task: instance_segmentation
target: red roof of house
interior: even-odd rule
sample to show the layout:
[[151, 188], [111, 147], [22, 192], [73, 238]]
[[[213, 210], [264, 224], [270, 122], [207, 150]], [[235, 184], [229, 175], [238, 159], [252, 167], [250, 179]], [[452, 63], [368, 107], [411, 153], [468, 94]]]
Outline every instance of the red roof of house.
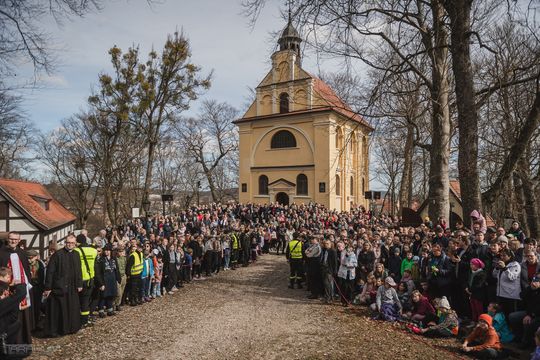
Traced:
[[450, 180], [449, 183], [450, 190], [453, 191], [456, 196], [461, 200], [461, 197], [460, 184], [459, 180]]
[[[28, 216], [30, 220], [46, 230], [52, 229], [75, 221], [76, 217], [64, 207], [61, 203], [54, 199], [42, 184], [19, 180], [0, 178], [0, 189], [3, 194], [17, 206]], [[38, 201], [45, 201], [49, 202], [49, 209], [45, 210]]]

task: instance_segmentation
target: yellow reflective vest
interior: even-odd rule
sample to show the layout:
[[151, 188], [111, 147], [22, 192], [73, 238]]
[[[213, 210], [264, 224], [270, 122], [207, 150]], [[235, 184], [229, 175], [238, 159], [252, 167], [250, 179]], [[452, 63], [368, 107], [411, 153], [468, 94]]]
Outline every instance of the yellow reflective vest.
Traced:
[[97, 257], [97, 250], [92, 247], [85, 246], [81, 247], [74, 248], [79, 253], [81, 266], [82, 278], [83, 281], [87, 281], [93, 279], [95, 276], [95, 261]]
[[239, 247], [238, 239], [236, 235], [237, 234], [232, 234], [232, 248], [233, 250], [237, 250]]
[[134, 258], [133, 264], [131, 268], [131, 275], [138, 275], [142, 273], [143, 269], [143, 261], [142, 254], [137, 251], [135, 251], [129, 255]]
[[302, 259], [302, 242], [298, 240], [291, 240], [289, 243], [289, 253], [290, 259]]

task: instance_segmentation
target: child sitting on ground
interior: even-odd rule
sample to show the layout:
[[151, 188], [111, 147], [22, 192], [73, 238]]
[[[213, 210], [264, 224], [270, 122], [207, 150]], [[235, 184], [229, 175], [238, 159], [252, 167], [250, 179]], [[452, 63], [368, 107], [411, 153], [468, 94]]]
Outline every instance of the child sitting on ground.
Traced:
[[437, 306], [436, 306], [439, 313], [438, 323], [436, 324], [432, 322], [429, 323], [427, 328], [421, 329], [421, 332], [424, 336], [433, 338], [440, 337], [448, 337], [457, 336], [459, 328], [458, 326], [459, 322], [458, 317], [455, 311], [451, 309], [449, 302], [446, 297], [443, 296], [438, 302]]
[[405, 283], [401, 281], [398, 285], [398, 287], [397, 291], [399, 300], [402, 305], [403, 311], [408, 311], [410, 310], [412, 306], [410, 302], [410, 296]]
[[488, 314], [492, 317], [493, 323], [492, 325], [496, 331], [499, 336], [500, 341], [503, 343], [509, 343], [513, 341], [514, 337], [508, 326], [504, 313], [500, 311], [500, 307], [498, 303], [491, 302], [488, 306], [487, 311], [488, 309]]
[[370, 305], [374, 303], [378, 287], [376, 285], [376, 277], [371, 273], [367, 275], [366, 282], [362, 288], [362, 292], [355, 297], [355, 303], [362, 305]]
[[469, 336], [467, 337], [462, 346], [463, 351], [472, 355], [476, 358], [483, 359], [496, 359], [500, 357], [502, 353], [502, 346], [500, 342], [499, 337], [492, 325], [492, 318], [487, 314], [481, 314], [478, 318], [478, 322], [475, 328]]
[[416, 323], [422, 324], [423, 327], [427, 326], [428, 323], [437, 319], [434, 308], [426, 297], [421, 294], [419, 290], [414, 290], [411, 297], [412, 303], [412, 309], [405, 316]]
[[402, 311], [402, 306], [397, 293], [395, 289], [396, 284], [392, 277], [387, 277], [383, 285], [378, 288], [376, 298], [376, 305], [378, 313], [376, 318], [388, 321], [396, 321], [400, 318]]

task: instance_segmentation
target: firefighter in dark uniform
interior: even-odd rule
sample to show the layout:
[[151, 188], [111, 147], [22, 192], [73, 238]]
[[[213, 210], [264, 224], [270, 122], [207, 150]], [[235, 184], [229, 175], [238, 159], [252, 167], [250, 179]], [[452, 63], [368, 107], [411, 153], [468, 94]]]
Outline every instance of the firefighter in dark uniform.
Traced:
[[297, 231], [293, 235], [293, 240], [290, 241], [286, 249], [286, 253], [285, 254], [290, 266], [289, 288], [294, 289], [294, 283], [296, 282], [298, 289], [302, 289], [303, 273], [303, 242], [299, 240]]
[[81, 268], [83, 287], [79, 294], [81, 326], [84, 327], [92, 324], [89, 322], [90, 310], [90, 304], [94, 288], [95, 266], [96, 259], [98, 254], [96, 248], [93, 247], [82, 241], [78, 237], [78, 241], [81, 241], [79, 245], [75, 250], [79, 253]]
[[142, 304], [141, 293], [141, 275], [143, 268], [143, 258], [142, 249], [140, 245], [136, 245], [131, 247], [131, 252], [126, 263], [126, 274], [130, 289], [129, 296], [130, 305], [134, 306]]

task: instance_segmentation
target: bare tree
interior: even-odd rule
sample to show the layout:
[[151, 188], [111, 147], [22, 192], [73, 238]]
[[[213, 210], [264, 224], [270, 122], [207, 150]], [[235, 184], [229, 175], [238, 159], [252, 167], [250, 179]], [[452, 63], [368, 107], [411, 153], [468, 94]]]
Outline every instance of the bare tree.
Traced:
[[25, 115], [21, 108], [21, 98], [16, 96], [11, 95], [6, 91], [0, 90], [0, 177], [17, 177], [21, 176], [21, 172], [31, 159], [27, 157], [35, 134], [35, 130], [32, 124]]
[[76, 117], [65, 120], [64, 126], [48, 134], [42, 134], [38, 145], [40, 157], [39, 158], [51, 171], [54, 182], [60, 185], [69, 200], [67, 206], [73, 210], [77, 217], [77, 225], [85, 229], [90, 214], [95, 205], [99, 195], [98, 191], [101, 180], [101, 174], [95, 167], [95, 158], [87, 146], [89, 138], [79, 137], [79, 134], [65, 130], [70, 127], [70, 123], [78, 124], [78, 120]]
[[216, 202], [220, 200], [220, 196], [218, 186], [218, 169], [222, 173], [227, 171], [227, 169], [220, 169], [228, 156], [232, 156], [238, 147], [238, 140], [235, 127], [233, 122], [238, 116], [238, 111], [231, 106], [225, 103], [219, 103], [214, 100], [206, 100], [202, 102], [200, 115], [196, 118], [186, 118], [175, 128], [183, 147], [201, 167], [211, 193], [213, 201]]

